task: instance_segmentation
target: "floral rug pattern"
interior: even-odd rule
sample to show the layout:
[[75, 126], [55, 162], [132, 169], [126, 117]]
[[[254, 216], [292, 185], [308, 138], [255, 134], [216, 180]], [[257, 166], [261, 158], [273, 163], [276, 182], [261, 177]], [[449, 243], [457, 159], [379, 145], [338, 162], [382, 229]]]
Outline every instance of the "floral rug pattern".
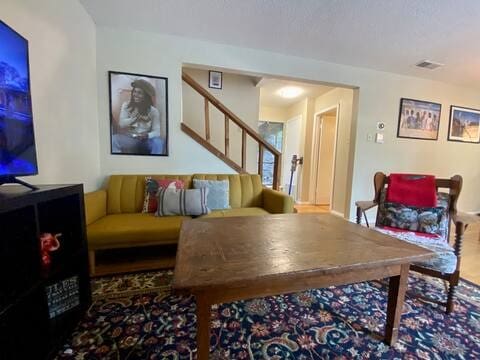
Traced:
[[[454, 315], [448, 316], [444, 313], [444, 307], [434, 301], [445, 301], [444, 282], [411, 273], [406, 301], [404, 306], [398, 342], [392, 348], [382, 343], [386, 313], [387, 281], [374, 281], [307, 291], [300, 293], [262, 298], [212, 306], [211, 316], [211, 358], [216, 359], [402, 359], [480, 359], [480, 287], [464, 281], [460, 283]], [[196, 359], [196, 319], [194, 298], [172, 295], [169, 288], [173, 272], [164, 271], [103, 278], [92, 281], [94, 302], [85, 317], [57, 355], [57, 359], [117, 359], [121, 360], [154, 359]]]

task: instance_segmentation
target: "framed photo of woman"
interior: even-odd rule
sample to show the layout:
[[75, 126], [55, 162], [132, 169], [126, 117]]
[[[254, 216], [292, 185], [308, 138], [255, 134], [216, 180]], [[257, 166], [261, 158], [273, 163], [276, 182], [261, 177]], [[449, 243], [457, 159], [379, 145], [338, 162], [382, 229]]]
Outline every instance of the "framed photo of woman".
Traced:
[[110, 116], [111, 138], [111, 154], [134, 155], [168, 156], [168, 79], [164, 77], [109, 71]]

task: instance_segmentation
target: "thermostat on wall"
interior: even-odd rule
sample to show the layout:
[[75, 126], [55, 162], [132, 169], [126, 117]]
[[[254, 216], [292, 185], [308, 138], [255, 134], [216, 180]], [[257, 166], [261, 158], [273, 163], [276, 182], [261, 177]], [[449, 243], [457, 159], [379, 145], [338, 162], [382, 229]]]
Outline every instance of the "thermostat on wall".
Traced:
[[377, 130], [384, 130], [385, 126], [385, 123], [383, 122], [377, 122]]

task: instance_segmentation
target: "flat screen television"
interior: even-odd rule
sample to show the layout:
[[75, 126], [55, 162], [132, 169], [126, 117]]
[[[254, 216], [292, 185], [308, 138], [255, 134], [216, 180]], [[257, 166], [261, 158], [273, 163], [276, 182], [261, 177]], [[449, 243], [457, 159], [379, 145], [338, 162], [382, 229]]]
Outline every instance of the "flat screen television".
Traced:
[[18, 182], [14, 177], [21, 176], [34, 175], [38, 173], [32, 112], [29, 69], [28, 41], [13, 29], [0, 20], [0, 184], [8, 182]]

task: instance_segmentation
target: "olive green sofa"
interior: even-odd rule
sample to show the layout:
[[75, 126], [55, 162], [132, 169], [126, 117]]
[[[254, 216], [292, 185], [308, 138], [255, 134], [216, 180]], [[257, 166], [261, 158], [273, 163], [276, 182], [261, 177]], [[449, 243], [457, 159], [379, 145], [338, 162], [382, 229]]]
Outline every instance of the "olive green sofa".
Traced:
[[197, 174], [193, 175], [111, 175], [105, 188], [85, 195], [86, 220], [91, 274], [95, 275], [95, 252], [99, 250], [169, 244], [177, 244], [182, 221], [191, 217], [177, 216], [157, 217], [152, 214], [142, 213], [145, 188], [145, 176], [152, 176], [162, 179], [182, 180], [185, 184], [185, 188], [193, 188], [193, 179], [220, 180], [229, 180], [229, 187], [230, 209], [214, 211], [204, 217], [256, 216], [280, 213], [292, 213], [294, 210], [292, 198], [286, 194], [263, 187], [260, 175], [238, 174], [227, 175], [211, 174]]

